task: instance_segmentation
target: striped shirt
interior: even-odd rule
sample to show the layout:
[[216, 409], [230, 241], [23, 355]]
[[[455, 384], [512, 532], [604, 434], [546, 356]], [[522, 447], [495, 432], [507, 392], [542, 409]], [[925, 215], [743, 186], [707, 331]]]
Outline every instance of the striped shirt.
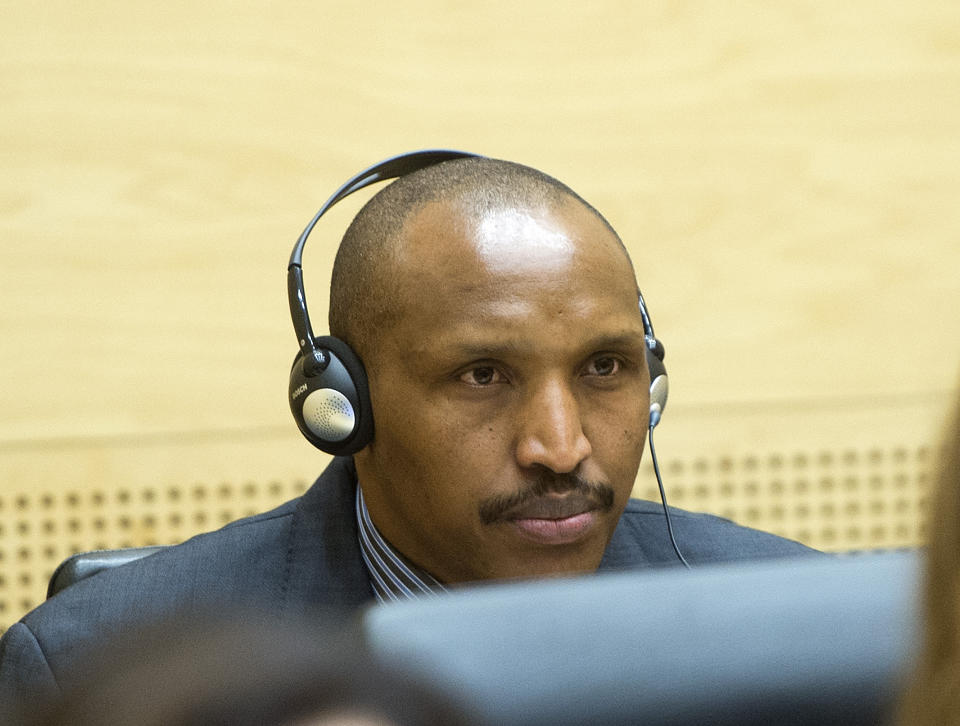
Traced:
[[360, 486], [357, 486], [356, 513], [358, 524], [358, 537], [362, 556], [370, 576], [370, 581], [374, 594], [381, 603], [428, 596], [436, 596], [447, 589], [427, 572], [411, 563], [393, 548], [382, 536], [373, 524], [366, 506]]

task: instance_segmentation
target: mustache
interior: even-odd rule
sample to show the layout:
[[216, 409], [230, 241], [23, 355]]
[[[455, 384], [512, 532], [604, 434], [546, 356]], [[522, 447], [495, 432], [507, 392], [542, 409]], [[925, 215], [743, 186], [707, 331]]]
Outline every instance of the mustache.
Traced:
[[488, 498], [481, 503], [479, 511], [482, 524], [492, 524], [504, 518], [507, 513], [522, 506], [531, 501], [552, 494], [563, 494], [572, 493], [589, 499], [597, 505], [597, 509], [607, 511], [612, 508], [615, 496], [613, 488], [605, 482], [594, 482], [573, 473], [557, 473], [549, 471], [542, 471], [528, 488], [513, 494], [499, 495]]

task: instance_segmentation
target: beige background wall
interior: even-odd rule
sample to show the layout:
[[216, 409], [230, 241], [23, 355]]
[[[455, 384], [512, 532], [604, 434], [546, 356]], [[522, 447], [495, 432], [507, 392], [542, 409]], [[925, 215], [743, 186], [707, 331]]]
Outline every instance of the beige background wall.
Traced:
[[[819, 3], [565, 2], [249, 3], [53, 2], [3, 4], [0, 52], [0, 235], [0, 627], [34, 601], [50, 567], [71, 549], [177, 539], [294, 493], [320, 470], [326, 458], [301, 441], [285, 407], [286, 374], [296, 348], [285, 303], [285, 263], [294, 239], [328, 193], [359, 168], [395, 152], [432, 146], [463, 148], [534, 165], [566, 181], [608, 215], [629, 246], [667, 354], [673, 393], [657, 442], [675, 504], [718, 511], [832, 548], [917, 542], [928, 462], [960, 365], [960, 5], [952, 1]], [[313, 321], [322, 326], [332, 251], [357, 204], [343, 203], [315, 232], [305, 261]], [[642, 470], [637, 492], [651, 495], [649, 470]]]

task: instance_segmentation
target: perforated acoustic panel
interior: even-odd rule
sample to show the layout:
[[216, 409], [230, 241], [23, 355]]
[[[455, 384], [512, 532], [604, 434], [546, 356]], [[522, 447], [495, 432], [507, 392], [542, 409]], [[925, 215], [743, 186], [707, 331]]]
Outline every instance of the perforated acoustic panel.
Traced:
[[[931, 453], [925, 446], [916, 449], [820, 451], [720, 459], [666, 460], [662, 468], [670, 504], [687, 509], [712, 512], [744, 524], [802, 541], [816, 548], [835, 551], [913, 546], [922, 543]], [[235, 519], [268, 509], [305, 491], [308, 482], [196, 484], [162, 489], [149, 488], [83, 492], [55, 491], [22, 493], [0, 499], [0, 632], [43, 599], [50, 574], [64, 558], [79, 551], [179, 542], [198, 532], [213, 529]], [[644, 476], [634, 495], [658, 501], [656, 484]]]
[[61, 561], [72, 554], [83, 551], [180, 542], [199, 532], [215, 529], [233, 520], [267, 510], [303, 493], [309, 484], [305, 481], [265, 483], [249, 482], [239, 484], [223, 483], [212, 485], [198, 483], [180, 487], [131, 489], [22, 493], [0, 499], [0, 632], [43, 600], [50, 575]]
[[[927, 447], [909, 448], [809, 452], [775, 453], [762, 457], [679, 460], [669, 460], [663, 469], [668, 503], [683, 508], [714, 513], [740, 523], [798, 540], [822, 550], [838, 551], [909, 547], [921, 544], [925, 534], [925, 510], [930, 477], [931, 453]], [[656, 484], [644, 486], [634, 494], [644, 499], [659, 500]]]

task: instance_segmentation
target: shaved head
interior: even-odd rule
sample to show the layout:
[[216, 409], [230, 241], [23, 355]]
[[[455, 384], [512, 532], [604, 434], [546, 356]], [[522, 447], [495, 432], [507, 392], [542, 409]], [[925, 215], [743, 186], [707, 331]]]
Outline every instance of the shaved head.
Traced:
[[471, 157], [448, 161], [402, 176], [381, 190], [366, 203], [346, 231], [335, 259], [330, 290], [329, 327], [331, 334], [347, 342], [363, 359], [369, 357], [378, 333], [402, 312], [395, 307], [400, 282], [396, 274], [398, 243], [409, 219], [431, 202], [443, 202], [455, 206], [467, 220], [500, 209], [552, 209], [571, 203], [582, 205], [595, 215], [614, 236], [626, 256], [626, 251], [616, 233], [600, 213], [563, 183], [533, 168], [510, 162], [482, 157]]

